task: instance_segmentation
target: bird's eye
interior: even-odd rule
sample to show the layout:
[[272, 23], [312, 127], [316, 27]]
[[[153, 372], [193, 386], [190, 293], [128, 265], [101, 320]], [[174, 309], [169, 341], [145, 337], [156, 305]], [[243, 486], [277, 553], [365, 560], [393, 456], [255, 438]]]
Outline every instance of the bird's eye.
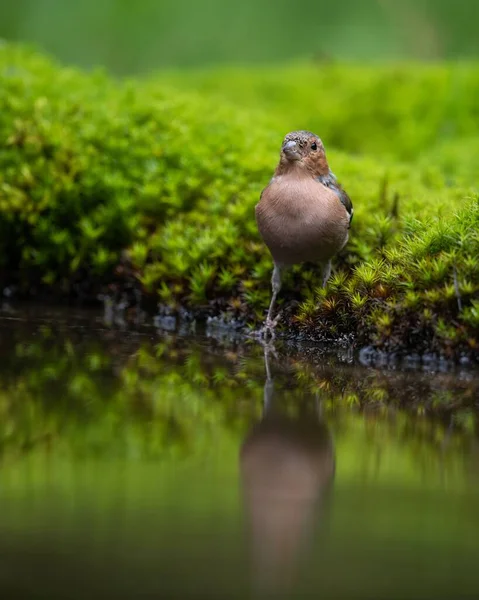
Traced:
[[317, 149], [317, 145], [316, 142], [313, 142], [311, 145], [311, 149], [314, 151], [318, 150]]

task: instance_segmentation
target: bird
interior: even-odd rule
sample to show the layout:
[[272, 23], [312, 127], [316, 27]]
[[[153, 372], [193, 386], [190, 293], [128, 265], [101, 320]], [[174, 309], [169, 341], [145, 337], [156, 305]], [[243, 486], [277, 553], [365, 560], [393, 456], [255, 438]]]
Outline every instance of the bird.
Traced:
[[256, 223], [260, 234], [271, 254], [274, 266], [271, 281], [272, 295], [265, 323], [260, 333], [273, 337], [279, 315], [273, 320], [274, 307], [282, 284], [281, 272], [286, 268], [306, 262], [318, 262], [322, 268], [322, 286], [326, 286], [331, 273], [331, 260], [347, 243], [354, 211], [352, 201], [329, 167], [323, 143], [317, 135], [309, 131], [301, 130], [288, 133], [282, 142], [279, 162], [269, 183], [261, 193], [259, 202], [255, 208]]

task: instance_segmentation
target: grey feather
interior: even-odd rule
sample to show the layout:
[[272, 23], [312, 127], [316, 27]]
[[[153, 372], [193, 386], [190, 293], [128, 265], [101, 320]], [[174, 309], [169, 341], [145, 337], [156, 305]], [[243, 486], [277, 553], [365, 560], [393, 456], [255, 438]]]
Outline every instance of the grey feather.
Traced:
[[322, 175], [316, 178], [318, 181], [336, 193], [349, 215], [349, 227], [352, 221], [354, 211], [351, 199], [339, 183], [333, 173], [330, 170], [327, 175]]

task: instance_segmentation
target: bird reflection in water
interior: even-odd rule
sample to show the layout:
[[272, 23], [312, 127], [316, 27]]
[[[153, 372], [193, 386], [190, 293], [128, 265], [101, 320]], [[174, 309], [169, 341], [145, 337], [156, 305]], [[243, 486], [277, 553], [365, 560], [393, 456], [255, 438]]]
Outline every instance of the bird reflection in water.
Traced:
[[265, 345], [266, 382], [264, 386], [264, 403], [262, 419], [250, 432], [241, 448], [240, 468], [244, 506], [249, 527], [253, 567], [253, 587], [260, 596], [282, 596], [291, 593], [297, 581], [299, 567], [306, 559], [318, 521], [324, 520], [325, 502], [334, 479], [335, 463], [332, 439], [327, 427], [320, 417], [318, 403], [313, 397], [294, 406], [294, 416], [281, 409], [278, 394], [275, 390], [270, 365], [271, 345]]

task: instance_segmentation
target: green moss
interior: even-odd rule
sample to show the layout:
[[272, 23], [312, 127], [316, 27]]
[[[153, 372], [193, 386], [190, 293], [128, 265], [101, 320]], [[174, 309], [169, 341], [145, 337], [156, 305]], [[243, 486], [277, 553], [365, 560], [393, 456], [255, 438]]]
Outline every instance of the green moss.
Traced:
[[[447, 175], [458, 175], [456, 165], [463, 163], [460, 172], [474, 176], [476, 172], [472, 151], [479, 146], [477, 136], [479, 109], [475, 100], [479, 93], [478, 66], [474, 63], [442, 63], [430, 65], [405, 63], [378, 66], [294, 64], [284, 67], [266, 67], [262, 69], [217, 69], [169, 76], [169, 81], [184, 88], [194, 88], [238, 104], [249, 109], [259, 107], [268, 115], [269, 122], [282, 130], [291, 130], [306, 126], [321, 135], [330, 147], [357, 154], [368, 154], [404, 160], [422, 158], [420, 178], [427, 184], [442, 188], [442, 180], [434, 169], [436, 165], [447, 166]], [[435, 147], [440, 148], [439, 157]]]
[[[281, 298], [288, 324], [316, 336], [347, 332], [390, 349], [405, 346], [455, 353], [475, 348], [479, 294], [479, 203], [476, 184], [479, 132], [479, 64], [402, 65], [379, 67], [294, 65], [275, 69], [240, 69], [161, 75], [145, 80], [117, 82], [100, 73], [86, 74], [61, 67], [26, 49], [5, 45], [0, 48], [0, 275], [3, 285], [15, 282], [26, 292], [37, 286], [64, 292], [85, 281], [93, 288], [123, 278], [165, 304], [242, 317], [251, 324], [261, 318], [268, 304], [271, 260], [257, 233], [253, 209], [275, 166], [280, 142], [285, 131], [303, 126], [318, 132], [325, 142], [332, 167], [353, 199], [355, 215], [349, 244], [335, 263], [336, 271], [325, 293], [321, 290], [318, 268], [295, 268], [287, 275]], [[441, 323], [448, 323], [456, 335], [440, 335]]]

